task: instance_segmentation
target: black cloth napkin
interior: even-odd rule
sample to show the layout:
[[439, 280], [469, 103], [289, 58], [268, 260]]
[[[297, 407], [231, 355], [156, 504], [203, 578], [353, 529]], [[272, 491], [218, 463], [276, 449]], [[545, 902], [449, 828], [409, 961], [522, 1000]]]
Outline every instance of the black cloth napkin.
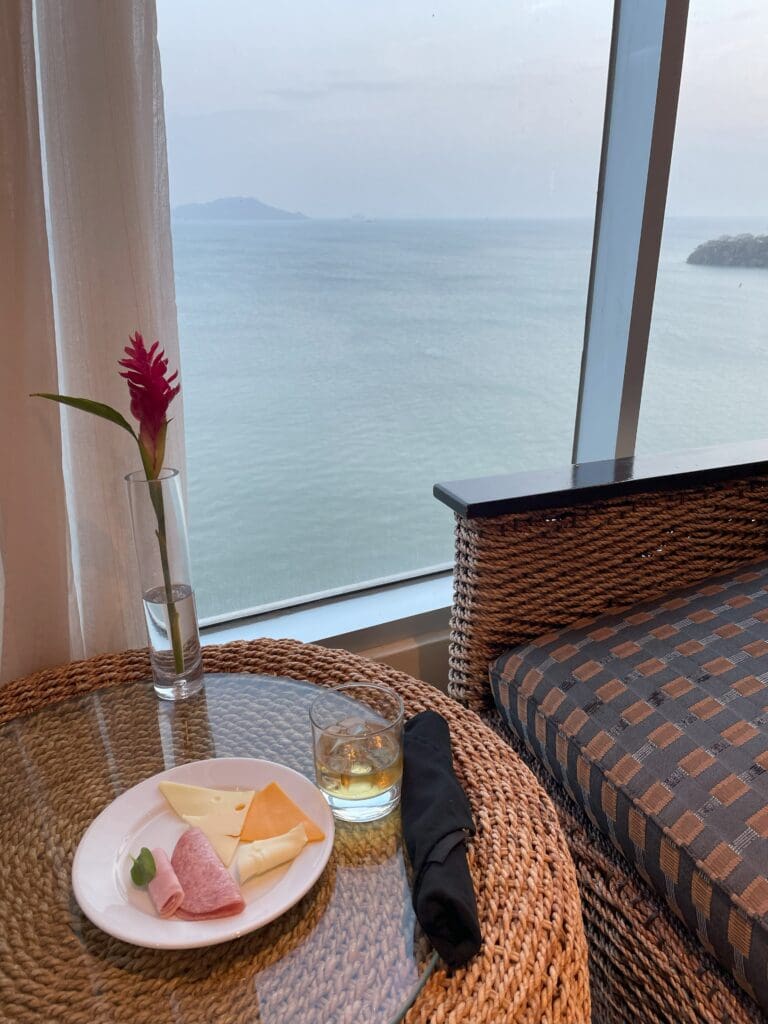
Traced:
[[418, 714], [406, 722], [404, 732], [404, 762], [401, 800], [403, 833], [413, 871], [413, 903], [417, 918], [434, 947], [449, 967], [460, 967], [478, 952], [481, 942], [475, 895], [466, 857], [466, 838], [476, 833], [469, 802], [453, 771], [449, 728], [444, 718], [432, 710]]

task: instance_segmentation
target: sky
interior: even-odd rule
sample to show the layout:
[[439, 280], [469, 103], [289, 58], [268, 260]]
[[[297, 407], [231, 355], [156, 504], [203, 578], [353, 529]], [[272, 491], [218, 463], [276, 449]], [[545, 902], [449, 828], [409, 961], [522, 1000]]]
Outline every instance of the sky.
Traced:
[[[245, 194], [276, 206], [318, 217], [590, 217], [594, 212], [613, 6], [609, 0], [324, 0], [157, 0], [173, 205]], [[757, 0], [692, 0], [667, 213], [704, 216], [768, 214], [768, 59], [768, 4]]]

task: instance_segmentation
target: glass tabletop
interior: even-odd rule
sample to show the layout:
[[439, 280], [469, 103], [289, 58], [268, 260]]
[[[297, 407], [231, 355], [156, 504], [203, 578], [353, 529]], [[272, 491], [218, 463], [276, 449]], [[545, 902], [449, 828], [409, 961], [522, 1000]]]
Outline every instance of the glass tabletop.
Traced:
[[149, 776], [184, 762], [215, 757], [255, 757], [280, 762], [314, 779], [308, 708], [320, 688], [305, 682], [261, 676], [207, 675], [204, 693], [177, 706], [158, 701], [149, 683], [121, 684], [50, 706], [0, 727], [0, 976], [0, 1018], [23, 1022], [65, 1018], [179, 1024], [225, 1020], [230, 1024], [388, 1024], [402, 1020], [437, 961], [415, 921], [397, 811], [381, 821], [363, 825], [337, 824], [333, 854], [321, 878], [300, 902], [269, 926], [221, 946], [170, 952], [131, 946], [104, 934], [83, 916], [71, 893], [71, 863], [79, 839], [94, 817], [118, 795]]

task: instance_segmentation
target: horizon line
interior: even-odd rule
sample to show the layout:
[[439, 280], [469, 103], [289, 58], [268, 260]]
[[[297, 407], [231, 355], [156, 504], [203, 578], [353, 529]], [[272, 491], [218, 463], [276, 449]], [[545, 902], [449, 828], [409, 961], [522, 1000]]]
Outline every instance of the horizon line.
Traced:
[[[427, 214], [339, 214], [317, 215], [307, 214], [302, 211], [284, 211], [280, 208], [274, 208], [292, 215], [288, 217], [237, 218], [227, 217], [205, 219], [236, 222], [238, 220], [254, 222], [263, 221], [274, 223], [300, 223], [304, 221], [326, 222], [331, 221], [379, 222], [418, 221], [428, 222], [441, 221], [558, 221], [594, 220], [594, 213], [528, 214], [454, 214], [447, 215]], [[707, 220], [750, 220], [761, 219], [766, 221], [766, 230], [768, 230], [768, 213], [763, 212], [751, 213], [686, 213], [668, 212], [664, 219]], [[170, 208], [171, 215], [181, 208], [198, 205], [203, 206], [216, 200], [204, 200], [179, 203]]]

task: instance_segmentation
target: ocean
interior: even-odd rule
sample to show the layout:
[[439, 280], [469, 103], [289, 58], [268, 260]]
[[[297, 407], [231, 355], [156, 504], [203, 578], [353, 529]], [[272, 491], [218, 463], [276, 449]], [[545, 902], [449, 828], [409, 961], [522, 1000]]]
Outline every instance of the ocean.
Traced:
[[[213, 222], [173, 221], [173, 232], [187, 439], [190, 536], [199, 615], [206, 620], [310, 594], [445, 565], [452, 559], [452, 514], [431, 496], [436, 482], [570, 463], [592, 239], [590, 220], [561, 221], [355, 221]], [[768, 436], [768, 415], [764, 392], [768, 368], [768, 270], [692, 267], [684, 259], [698, 243], [725, 233], [767, 231], [762, 220], [669, 220], [665, 226], [637, 447], [639, 452], [655, 452]]]

